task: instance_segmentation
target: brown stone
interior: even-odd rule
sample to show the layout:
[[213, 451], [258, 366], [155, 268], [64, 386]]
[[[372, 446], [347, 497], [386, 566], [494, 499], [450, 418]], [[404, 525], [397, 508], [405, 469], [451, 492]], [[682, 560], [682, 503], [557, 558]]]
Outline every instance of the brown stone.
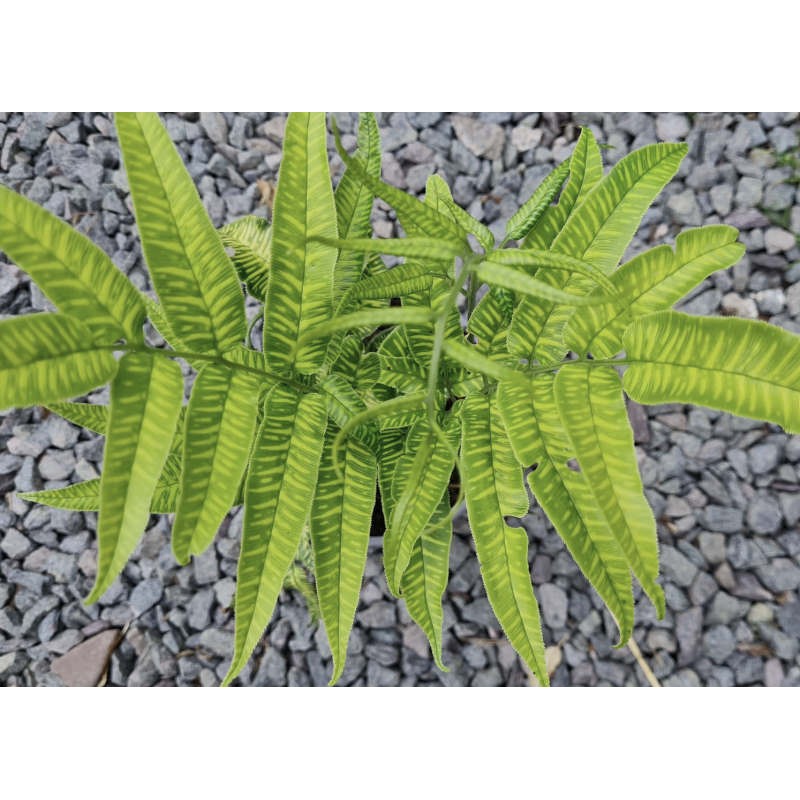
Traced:
[[108, 629], [88, 639], [53, 661], [51, 669], [63, 681], [66, 686], [77, 687], [90, 687], [97, 686], [105, 670], [111, 654], [117, 645], [120, 637], [120, 631], [116, 629]]

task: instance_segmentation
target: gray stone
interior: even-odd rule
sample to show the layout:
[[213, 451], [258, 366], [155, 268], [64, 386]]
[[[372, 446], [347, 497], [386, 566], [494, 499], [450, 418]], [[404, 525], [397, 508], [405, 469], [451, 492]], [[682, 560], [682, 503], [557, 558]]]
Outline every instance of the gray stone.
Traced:
[[727, 507], [716, 505], [709, 505], [700, 516], [701, 523], [707, 530], [724, 533], [735, 533], [741, 530], [743, 526], [743, 514], [740, 509]]
[[716, 185], [710, 189], [710, 196], [713, 207], [717, 214], [723, 217], [730, 213], [733, 199], [733, 189], [728, 183]]
[[136, 616], [139, 616], [151, 608], [159, 602], [163, 594], [163, 586], [160, 579], [156, 577], [152, 577], [142, 581], [136, 585], [131, 593], [129, 602], [131, 608]]
[[383, 601], [375, 603], [358, 613], [358, 621], [363, 627], [372, 628], [384, 628], [393, 627], [396, 623], [396, 607], [394, 603]]
[[688, 301], [678, 305], [678, 308], [685, 313], [695, 315], [708, 316], [714, 314], [722, 299], [722, 292], [717, 289], [711, 289], [697, 295]]
[[748, 569], [765, 565], [767, 560], [763, 553], [754, 541], [742, 535], [738, 534], [730, 537], [728, 541], [727, 550], [727, 558], [733, 568], [738, 570], [743, 569]]
[[787, 635], [800, 639], [800, 601], [796, 601], [780, 607], [776, 614], [777, 620], [780, 627]]
[[693, 663], [699, 648], [702, 630], [703, 614], [702, 609], [694, 607], [680, 613], [676, 617], [676, 625], [675, 630], [679, 648], [679, 654], [678, 661], [679, 665], [685, 665]]
[[209, 628], [200, 633], [198, 641], [199, 645], [208, 650], [215, 655], [223, 657], [229, 657], [233, 654], [234, 644], [234, 634], [230, 631], [212, 628]]
[[779, 493], [779, 499], [780, 507], [786, 522], [787, 526], [795, 526], [800, 519], [800, 493], [795, 494]]
[[693, 605], [700, 606], [704, 605], [718, 591], [718, 587], [713, 577], [706, 572], [700, 571], [699, 570], [689, 590], [689, 597]]
[[715, 625], [708, 630], [703, 636], [703, 650], [714, 662], [720, 664], [725, 663], [726, 659], [734, 652], [736, 643], [733, 634], [729, 628], [723, 625]]
[[524, 125], [521, 125], [514, 128], [511, 133], [511, 142], [516, 149], [521, 152], [525, 152], [539, 145], [542, 139], [543, 133], [541, 129], [532, 128]]
[[726, 550], [725, 535], [718, 533], [711, 533], [704, 531], [699, 534], [698, 541], [699, 547], [702, 554], [710, 564], [715, 565], [722, 563], [725, 559], [726, 555]]
[[419, 165], [424, 164], [430, 164], [433, 162], [434, 152], [429, 146], [420, 141], [415, 141], [410, 143], [397, 152], [397, 159]]
[[754, 532], [760, 534], [773, 534], [780, 530], [782, 523], [782, 515], [779, 505], [770, 497], [759, 495], [753, 499], [748, 508], [747, 515], [747, 523], [749, 528]]
[[60, 583], [70, 583], [77, 571], [77, 565], [74, 557], [45, 547], [40, 547], [28, 555], [23, 563], [24, 569], [36, 572], [43, 572], [50, 575]]
[[479, 671], [472, 680], [470, 685], [474, 687], [495, 687], [503, 685], [503, 680], [501, 672], [495, 665], [487, 669]]
[[9, 528], [0, 543], [0, 548], [9, 558], [14, 559], [24, 558], [33, 548], [33, 546], [28, 538], [22, 535], [19, 531], [14, 528]]
[[776, 153], [781, 154], [797, 147], [797, 134], [788, 127], [779, 126], [772, 129], [768, 135], [769, 141]]
[[367, 686], [380, 687], [393, 687], [400, 685], [400, 675], [398, 671], [384, 666], [374, 661], [367, 661]]
[[23, 651], [16, 650], [0, 655], [0, 678], [6, 678], [21, 673], [28, 661], [28, 659]]
[[505, 139], [505, 133], [499, 125], [485, 122], [465, 116], [455, 115], [452, 119], [453, 127], [458, 138], [475, 156], [483, 156], [494, 161], [501, 156]]
[[689, 175], [686, 179], [686, 185], [697, 191], [708, 190], [715, 186], [719, 179], [719, 170], [714, 166], [706, 162], [701, 162], [694, 167]]
[[228, 136], [228, 126], [223, 114], [218, 112], [200, 112], [200, 123], [211, 140], [217, 144], [226, 144]]
[[69, 478], [74, 469], [76, 461], [75, 457], [71, 451], [50, 451], [39, 460], [37, 467], [40, 474], [45, 480], [65, 480]]
[[735, 155], [743, 153], [752, 148], [765, 144], [767, 140], [766, 136], [759, 122], [755, 120], [750, 120], [744, 119], [739, 122], [733, 134], [728, 141], [726, 149], [729, 154]]
[[389, 128], [381, 128], [381, 142], [384, 152], [392, 152], [409, 143], [417, 140], [417, 131], [411, 126], [403, 113], [394, 113], [391, 118]]
[[45, 431], [37, 426], [29, 425], [16, 425], [13, 429], [13, 435], [7, 442], [6, 446], [9, 453], [21, 456], [31, 456], [37, 459], [50, 443]]
[[754, 208], [761, 202], [763, 194], [763, 187], [761, 181], [757, 178], [745, 176], [739, 179], [735, 200], [737, 207]]
[[442, 112], [418, 112], [416, 113], [407, 113], [407, 119], [411, 125], [418, 129], [431, 129], [442, 119]]
[[792, 250], [797, 244], [797, 238], [791, 233], [781, 228], [775, 227], [770, 227], [764, 235], [764, 243], [768, 254], [783, 253]]
[[552, 583], [546, 583], [539, 587], [538, 592], [538, 597], [544, 623], [553, 629], [561, 629], [566, 625], [568, 606], [568, 600], [566, 592], [556, 584]]
[[271, 687], [286, 686], [287, 682], [287, 665], [286, 660], [282, 654], [274, 647], [267, 647], [258, 669], [252, 681], [252, 685]]
[[723, 591], [719, 591], [714, 598], [706, 618], [706, 622], [712, 625], [716, 624], [729, 625], [735, 620], [743, 617], [747, 607], [746, 604], [740, 601]]
[[782, 686], [785, 677], [782, 665], [779, 659], [772, 658], [767, 660], [764, 666], [764, 684], [768, 687], [778, 687]]
[[660, 558], [662, 570], [665, 577], [682, 587], [688, 587], [694, 579], [698, 571], [697, 567], [675, 548], [666, 545], [661, 548]]
[[690, 131], [689, 122], [684, 114], [669, 113], [667, 114], [659, 114], [656, 119], [656, 132], [659, 140], [668, 142], [672, 142], [684, 139]]
[[200, 555], [194, 556], [192, 562], [194, 580], [198, 585], [202, 586], [214, 583], [219, 579], [218, 562], [216, 553], [214, 547], [210, 547]]
[[765, 444], [758, 444], [750, 448], [747, 452], [747, 458], [750, 463], [750, 467], [754, 475], [762, 475], [773, 470], [778, 464], [781, 454], [777, 445], [767, 441]]
[[794, 201], [795, 191], [793, 186], [784, 183], [780, 183], [767, 186], [763, 198], [762, 205], [764, 209], [774, 211], [783, 211], [791, 208]]
[[473, 622], [486, 628], [497, 628], [498, 624], [493, 611], [488, 601], [485, 597], [479, 597], [462, 609], [462, 615], [465, 620]]
[[199, 591], [194, 594], [187, 608], [187, 622], [189, 626], [195, 630], [201, 631], [207, 628], [211, 623], [211, 610], [214, 599], [214, 591], [211, 587]]
[[777, 593], [796, 590], [800, 585], [800, 570], [794, 562], [787, 558], [775, 558], [767, 565], [757, 568], [756, 573], [761, 582], [770, 590]]
[[796, 637], [789, 636], [776, 628], [775, 626], [767, 624], [759, 624], [758, 629], [759, 635], [770, 647], [776, 656], [787, 662], [791, 662], [795, 660], [800, 650], [800, 644]]
[[696, 197], [692, 189], [688, 189], [670, 197], [667, 203], [667, 207], [671, 213], [673, 219], [678, 223], [685, 226], [697, 226], [701, 224], [703, 219]]
[[214, 584], [214, 591], [217, 603], [221, 608], [225, 609], [230, 608], [235, 592], [235, 580], [230, 577], [226, 577]]

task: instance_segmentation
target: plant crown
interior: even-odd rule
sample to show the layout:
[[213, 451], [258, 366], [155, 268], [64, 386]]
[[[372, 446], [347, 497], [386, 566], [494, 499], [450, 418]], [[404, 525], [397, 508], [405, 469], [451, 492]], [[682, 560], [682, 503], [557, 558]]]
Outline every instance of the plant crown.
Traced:
[[[63, 488], [24, 493], [20, 497], [63, 508], [98, 511], [98, 568], [87, 603], [102, 597], [137, 546], [150, 513], [173, 513], [172, 550], [181, 565], [208, 548], [230, 508], [245, 505], [235, 600], [235, 649], [225, 684], [236, 678], [263, 634], [284, 584], [301, 588], [323, 620], [333, 658], [332, 684], [341, 676], [359, 595], [376, 501], [386, 522], [383, 553], [387, 584], [428, 636], [434, 659], [442, 670], [442, 610], [454, 513], [464, 498], [488, 600], [512, 645], [542, 685], [549, 683], [539, 612], [531, 581], [525, 529], [508, 522], [529, 512], [527, 485], [619, 626], [619, 647], [630, 639], [634, 622], [633, 576], [663, 617], [655, 519], [643, 492], [624, 395], [642, 403], [695, 403], [800, 430], [800, 337], [758, 321], [701, 318], [671, 311], [672, 306], [712, 272], [736, 264], [743, 252], [736, 229], [720, 224], [685, 230], [676, 239], [619, 264], [648, 206], [677, 171], [687, 146], [662, 142], [631, 152], [605, 174], [594, 135], [583, 128], [571, 157], [553, 171], [507, 223], [503, 242], [456, 204], [441, 177], [430, 177], [423, 202], [381, 181], [379, 131], [373, 114], [360, 115], [357, 153], [346, 153], [333, 126], [346, 171], [332, 190], [324, 113], [289, 114], [271, 223], [252, 215], [215, 230], [178, 152], [155, 113], [120, 113], [116, 125], [143, 248], [157, 300], [139, 291], [98, 247], [50, 213], [5, 187], [0, 187], [0, 248], [35, 280], [58, 310], [0, 322], [0, 408], [38, 404], [106, 437], [102, 477]], [[394, 208], [405, 238], [372, 239], [371, 210], [377, 196]], [[109, 406], [65, 402], [111, 382]], [[187, 406], [179, 357], [198, 371]], [[248, 328], [242, 286], [263, 306]], [[169, 345], [153, 346], [144, 334], [147, 319]], [[253, 323], [261, 321], [262, 339], [252, 346]], [[381, 254], [405, 259], [389, 269]]]

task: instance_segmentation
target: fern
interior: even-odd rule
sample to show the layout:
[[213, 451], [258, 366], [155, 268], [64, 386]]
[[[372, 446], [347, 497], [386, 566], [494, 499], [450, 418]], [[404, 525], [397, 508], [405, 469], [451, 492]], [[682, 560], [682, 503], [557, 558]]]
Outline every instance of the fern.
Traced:
[[[235, 679], [263, 634], [283, 586], [298, 588], [324, 623], [333, 656], [332, 684], [342, 675], [364, 569], [377, 488], [386, 525], [383, 556], [388, 586], [426, 633], [435, 663], [446, 670], [442, 649], [442, 608], [454, 512], [464, 498], [489, 601], [510, 641], [542, 684], [549, 678], [524, 529], [508, 524], [529, 511], [526, 483], [619, 626], [619, 647], [629, 641], [634, 627], [633, 579], [639, 582], [660, 616], [664, 615], [655, 521], [642, 490], [624, 401], [697, 403], [800, 430], [800, 337], [760, 322], [689, 317], [670, 308], [711, 272], [733, 265], [744, 252], [733, 227], [711, 226], [681, 232], [672, 248], [663, 244], [618, 264], [649, 204], [678, 168], [686, 147], [660, 143], [629, 154], [604, 176], [598, 144], [584, 129], [570, 159], [556, 168], [508, 221], [503, 242], [456, 204], [440, 176], [429, 179], [424, 203], [380, 181], [380, 144], [375, 117], [361, 114], [356, 155], [340, 150], [347, 168], [334, 193], [330, 178], [323, 113], [290, 114], [272, 223], [250, 216], [215, 231], [177, 152], [155, 114], [118, 114], [116, 122], [145, 257], [158, 300], [145, 296], [88, 240], [32, 203], [0, 186], [0, 248], [32, 275], [59, 311], [0, 321], [0, 407], [38, 404], [106, 437], [102, 478], [19, 497], [63, 508], [99, 511], [97, 579], [87, 601], [100, 599], [136, 547], [150, 513], [175, 513], [171, 547], [181, 564], [208, 548], [230, 507], [245, 505], [235, 604], [235, 646], [225, 684]], [[376, 196], [393, 206], [406, 237], [390, 240], [373, 239], [368, 219]], [[263, 349], [253, 349], [246, 337], [243, 284], [264, 319]], [[110, 382], [109, 407], [67, 401]], [[178, 357], [198, 372], [186, 407]], [[150, 347], [142, 334], [146, 318], [162, 335], [168, 346]], [[377, 254], [396, 255], [404, 262], [389, 269]], [[467, 321], [462, 327], [458, 304], [466, 299]]]

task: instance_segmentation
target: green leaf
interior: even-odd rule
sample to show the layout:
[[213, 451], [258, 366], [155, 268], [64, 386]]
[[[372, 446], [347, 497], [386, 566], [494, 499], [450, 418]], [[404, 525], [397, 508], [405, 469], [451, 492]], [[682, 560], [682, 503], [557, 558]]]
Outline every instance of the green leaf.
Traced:
[[288, 116], [284, 141], [284, 148], [275, 198], [272, 234], [272, 264], [265, 305], [265, 320], [263, 350], [272, 369], [280, 371], [294, 367], [302, 373], [314, 373], [324, 360], [326, 342], [303, 337], [304, 333], [326, 321], [332, 314], [334, 272], [337, 250], [316, 240], [320, 238], [337, 239], [336, 212], [327, 156], [325, 114], [294, 112]]
[[531, 196], [509, 220], [506, 226], [505, 237], [506, 241], [523, 239], [536, 224], [558, 194], [570, 170], [570, 160], [568, 159], [550, 173], [537, 188]]
[[106, 405], [83, 403], [60, 402], [47, 404], [46, 408], [78, 426], [105, 435], [108, 423], [109, 409]]
[[497, 287], [491, 287], [477, 305], [470, 316], [467, 327], [468, 332], [477, 338], [477, 346], [482, 353], [489, 354], [498, 347], [503, 350], [514, 305], [514, 295], [507, 290]]
[[[99, 511], [101, 478], [95, 478], [57, 489], [17, 493], [18, 497], [24, 500], [64, 509], [82, 511]], [[170, 471], [167, 467], [174, 456], [170, 455], [158, 481], [150, 505], [150, 514], [175, 513], [179, 490], [179, 475], [175, 475], [175, 466]]]
[[395, 210], [399, 220], [408, 236], [421, 236], [459, 243], [467, 241], [464, 232], [453, 221], [433, 207], [369, 174], [360, 158], [349, 156], [342, 146], [335, 124], [334, 133], [337, 139], [337, 149], [346, 166], [366, 185], [375, 196], [381, 198]]
[[630, 568], [596, 501], [584, 473], [571, 469], [568, 464], [576, 455], [564, 429], [553, 392], [554, 375], [539, 375], [529, 388], [509, 383], [501, 383], [497, 395], [498, 408], [502, 416], [514, 454], [521, 465], [535, 468], [528, 474], [528, 482], [537, 501], [554, 526], [581, 570], [606, 604], [620, 627], [619, 647], [628, 641], [633, 629], [634, 609]]
[[561, 368], [555, 379], [555, 397], [564, 427], [574, 448], [579, 467], [585, 474], [596, 501], [626, 558], [631, 569], [656, 608], [660, 619], [664, 616], [665, 604], [663, 590], [656, 582], [658, 574], [658, 556], [656, 526], [652, 511], [644, 494], [634, 447], [633, 434], [629, 424], [622, 391], [622, 382], [614, 367], [589, 366], [575, 363]]
[[297, 550], [310, 510], [316, 486], [327, 420], [324, 399], [318, 394], [299, 395], [282, 385], [277, 385], [267, 395], [263, 420], [255, 442], [245, 487], [245, 506], [241, 550], [238, 567], [235, 607], [235, 652], [223, 685], [229, 684], [243, 668], [271, 618], [284, 578]]
[[98, 568], [94, 587], [85, 602], [92, 603], [99, 599], [110, 586], [133, 552], [146, 526], [151, 502], [159, 476], [166, 462], [173, 434], [178, 422], [183, 396], [183, 378], [179, 365], [168, 359], [143, 353], [127, 353], [119, 361], [119, 369], [111, 387], [110, 417], [106, 438], [101, 486], [101, 503], [98, 524]]
[[338, 462], [337, 454], [343, 443], [351, 434], [361, 426], [369, 424], [374, 420], [380, 420], [400, 412], [413, 411], [424, 408], [425, 398], [425, 391], [412, 394], [398, 396], [372, 406], [350, 418], [346, 425], [342, 426], [334, 442], [334, 462]]
[[85, 394], [89, 391], [108, 382], [117, 371], [117, 364], [110, 349], [95, 349], [89, 330], [78, 320], [62, 314], [43, 313], [24, 316], [0, 322], [0, 407], [42, 405]]
[[615, 268], [632, 238], [648, 207], [674, 175], [688, 150], [688, 145], [659, 143], [640, 148], [621, 159], [606, 176], [591, 190], [569, 218], [553, 244], [552, 250], [590, 262], [607, 273]]
[[491, 439], [494, 489], [504, 516], [522, 518], [529, 512], [529, 501], [520, 464], [515, 457], [510, 441], [510, 437], [500, 412], [496, 392], [490, 399], [490, 415]]
[[537, 271], [551, 269], [559, 271], [583, 275], [612, 294], [615, 290], [614, 284], [597, 268], [591, 263], [562, 254], [530, 249], [507, 249], [492, 252], [485, 260], [490, 263], [501, 264], [507, 266], [528, 268], [528, 274], [532, 275], [531, 268]]
[[[347, 167], [336, 188], [334, 195], [336, 207], [338, 235], [343, 238], [357, 238], [369, 236], [371, 232], [371, 213], [373, 205], [373, 194], [352, 168]], [[380, 135], [375, 115], [371, 113], [363, 113], [359, 115], [357, 156], [368, 174], [375, 179], [379, 179], [381, 168]], [[362, 260], [353, 251], [340, 253], [335, 269], [334, 282], [334, 298], [336, 303], [341, 299], [360, 276]]]
[[378, 456], [378, 482], [384, 521], [390, 518], [394, 504], [392, 493], [394, 471], [399, 460], [404, 454], [408, 433], [407, 429], [392, 429], [387, 431], [382, 430], [380, 434]]
[[309, 341], [326, 337], [337, 331], [346, 330], [363, 327], [376, 327], [382, 325], [398, 325], [433, 326], [434, 316], [430, 309], [419, 307], [391, 307], [382, 309], [368, 309], [338, 316], [307, 330], [298, 341], [298, 348]]
[[271, 264], [271, 241], [272, 235], [269, 223], [262, 217], [249, 215], [221, 228], [219, 234], [222, 243], [233, 250], [232, 262], [242, 282], [246, 285], [248, 293], [263, 303], [265, 299]]
[[377, 352], [369, 352], [361, 354], [354, 377], [356, 389], [362, 396], [366, 395], [378, 381], [380, 370], [380, 359]]
[[[627, 155], [589, 192], [569, 217], [551, 247], [553, 251], [590, 262], [607, 274], [616, 267], [649, 205], [676, 172], [687, 150], [686, 144], [656, 144], [644, 147]], [[566, 350], [563, 340], [563, 328], [573, 314], [570, 306], [537, 299], [524, 299], [516, 309], [509, 336], [509, 350], [522, 357], [535, 358], [544, 364], [559, 362]], [[545, 273], [540, 278], [558, 289], [571, 288], [582, 295], [592, 288], [583, 278]]]
[[234, 502], [247, 465], [251, 443], [255, 432], [259, 383], [249, 375], [210, 363], [202, 368], [194, 382], [186, 416], [183, 444], [183, 468], [180, 496], [172, 531], [172, 548], [178, 563], [186, 564], [190, 556], [202, 553], [212, 541], [222, 521]]
[[383, 545], [383, 556], [389, 590], [396, 596], [400, 594], [401, 581], [416, 541], [426, 529], [449, 485], [457, 450], [460, 431], [460, 418], [450, 415], [443, 429], [445, 441], [441, 439], [431, 427], [427, 418], [417, 424], [409, 435], [409, 440], [415, 442], [414, 449], [404, 454], [395, 467], [392, 490], [395, 500], [391, 516], [387, 522]]
[[556, 303], [561, 303], [571, 306], [583, 306], [599, 304], [608, 300], [608, 296], [602, 295], [596, 296], [575, 294], [565, 291], [542, 280], [533, 277], [519, 270], [491, 261], [483, 261], [474, 269], [481, 280], [494, 286], [506, 288], [518, 293], [530, 296], [538, 302], [542, 299]]
[[137, 225], [150, 275], [172, 329], [191, 351], [220, 353], [241, 342], [245, 335], [245, 322], [243, 298], [238, 278], [219, 236], [207, 214], [190, 175], [156, 113], [116, 113], [115, 120], [121, 149], [134, 203]]
[[385, 412], [378, 418], [378, 425], [381, 431], [403, 428], [407, 428], [413, 426], [426, 416], [426, 410], [422, 407], [418, 408], [402, 410], [393, 412]]
[[548, 685], [549, 681], [545, 663], [545, 650], [538, 607], [532, 588], [528, 557], [528, 540], [524, 528], [511, 528], [506, 524], [493, 477], [494, 473], [490, 409], [488, 397], [472, 394], [464, 402], [462, 415], [461, 478], [465, 489], [468, 514], [488, 599], [510, 642], [537, 677], [541, 685]]
[[670, 311], [663, 311], [636, 320], [625, 332], [624, 345], [630, 365], [624, 376], [624, 389], [633, 399], [643, 403], [692, 403], [718, 409], [742, 416], [777, 423], [790, 433], [800, 433], [800, 337], [777, 327], [758, 321], [735, 319], [701, 318]]
[[495, 359], [487, 357], [479, 352], [478, 348], [456, 340], [446, 339], [443, 344], [443, 351], [446, 355], [464, 366], [471, 371], [498, 380], [526, 383], [528, 379], [523, 373], [515, 371], [510, 361], [505, 364]]
[[745, 248], [736, 242], [738, 231], [733, 227], [718, 225], [687, 230], [677, 237], [675, 250], [666, 245], [657, 247], [640, 254], [625, 264], [611, 276], [611, 282], [619, 297], [613, 302], [591, 307], [580, 314], [574, 314], [565, 328], [564, 339], [569, 348], [581, 354], [592, 352], [595, 357], [604, 358], [612, 356], [622, 350], [622, 336], [627, 326], [635, 318], [670, 307], [714, 271], [734, 265], [741, 258]]
[[525, 238], [524, 247], [536, 249], [548, 249], [577, 205], [584, 199], [586, 195], [603, 177], [602, 159], [598, 145], [590, 129], [583, 128], [569, 161], [570, 167], [570, 177], [555, 206], [547, 207], [536, 224]]
[[464, 232], [473, 235], [486, 252], [492, 251], [495, 242], [494, 236], [488, 228], [455, 203], [446, 182], [438, 175], [434, 174], [428, 177], [426, 185], [426, 203], [428, 203], [428, 197], [433, 196], [435, 201], [432, 205], [440, 211], [448, 214], [456, 224], [460, 226]]
[[27, 272], [60, 311], [78, 318], [91, 332], [91, 340], [108, 345], [125, 336], [129, 342], [142, 342], [142, 328], [145, 312], [139, 293], [126, 277], [114, 264], [106, 253], [84, 236], [43, 208], [0, 184], [0, 247], [19, 267]]
[[432, 286], [435, 281], [445, 277], [442, 273], [434, 271], [422, 264], [416, 263], [404, 263], [380, 273], [360, 280], [353, 286], [349, 296], [352, 301], [401, 297], [411, 294], [424, 291]]
[[401, 590], [409, 614], [425, 633], [429, 641], [433, 657], [440, 670], [449, 671], [442, 661], [442, 635], [443, 619], [442, 596], [446, 588], [448, 578], [450, 546], [452, 538], [452, 522], [447, 518], [450, 508], [444, 495], [434, 516], [443, 518], [443, 522], [434, 524], [431, 531], [418, 538], [414, 545], [408, 565], [403, 575]]
[[371, 451], [356, 439], [349, 439], [345, 447], [341, 479], [336, 471], [333, 460], [333, 436], [330, 430], [326, 436], [310, 521], [317, 588], [321, 613], [333, 657], [332, 685], [338, 681], [344, 669], [348, 642], [358, 602], [367, 555], [377, 475], [376, 459]]
[[466, 254], [465, 245], [428, 237], [415, 236], [397, 239], [356, 238], [348, 239], [335, 239], [320, 237], [315, 237], [315, 241], [347, 251], [358, 253], [377, 253], [409, 258], [428, 259], [432, 261], [442, 261], [451, 260]]
[[[340, 428], [348, 424], [351, 419], [366, 409], [364, 402], [353, 386], [342, 376], [334, 373], [328, 376], [322, 383], [320, 387], [324, 396], [328, 415]], [[367, 447], [372, 448], [377, 444], [375, 427], [371, 425], [364, 425], [354, 430], [354, 435], [364, 443]]]
[[95, 478], [57, 489], [25, 492], [17, 492], [17, 497], [26, 501], [39, 503], [53, 507], [81, 511], [98, 511], [100, 504], [100, 478]]

